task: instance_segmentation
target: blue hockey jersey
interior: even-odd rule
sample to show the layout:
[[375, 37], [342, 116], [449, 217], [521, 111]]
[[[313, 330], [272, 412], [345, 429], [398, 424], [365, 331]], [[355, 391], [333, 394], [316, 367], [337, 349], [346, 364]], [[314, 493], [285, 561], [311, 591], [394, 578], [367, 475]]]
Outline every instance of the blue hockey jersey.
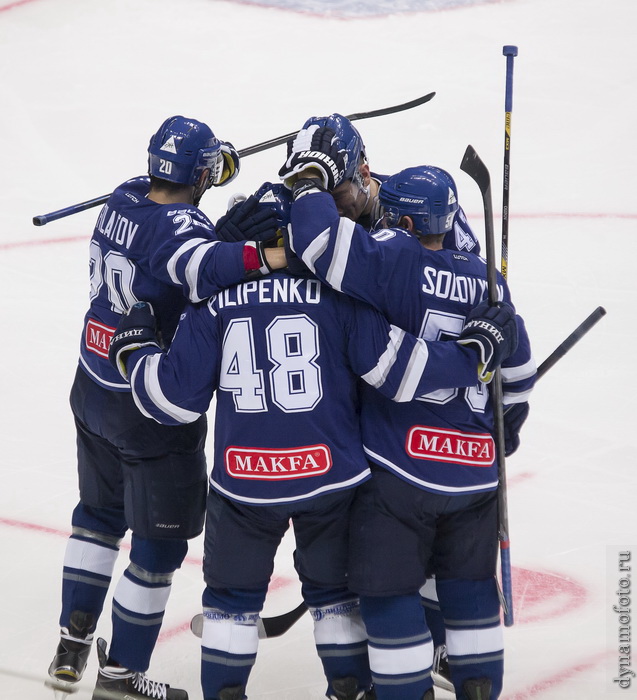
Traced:
[[[417, 238], [402, 229], [384, 229], [371, 234], [348, 219], [340, 218], [330, 194], [315, 192], [305, 194], [292, 205], [290, 240], [292, 248], [318, 277], [335, 289], [374, 305], [394, 324], [426, 340], [442, 340], [457, 337], [471, 309], [487, 297], [486, 262], [476, 255], [449, 250], [431, 251], [424, 248]], [[497, 462], [493, 437], [493, 415], [487, 386], [477, 384], [465, 389], [445, 389], [419, 396], [412, 403], [392, 405], [378, 393], [363, 389], [362, 425], [365, 449], [370, 459], [420, 487], [430, 491], [459, 494], [492, 490], [497, 487]], [[535, 379], [536, 370], [523, 320], [518, 316], [519, 344], [515, 353], [503, 363], [502, 372], [505, 404], [526, 401]], [[498, 296], [511, 303], [506, 281], [498, 273]]]
[[138, 300], [148, 301], [153, 305], [164, 341], [169, 344], [187, 299], [197, 302], [242, 279], [245, 275], [243, 256], [244, 242], [219, 244], [216, 239], [213, 224], [196, 206], [185, 204], [159, 204], [147, 198], [150, 187], [149, 177], [140, 177], [125, 182], [113, 192], [101, 210], [90, 243], [90, 306], [85, 318], [80, 350], [80, 364], [93, 380], [110, 390], [130, 392], [130, 388], [108, 362], [108, 349], [113, 332], [121, 315]]
[[211, 486], [229, 498], [256, 505], [290, 502], [357, 485], [370, 475], [362, 444], [359, 416], [358, 377], [362, 377], [373, 394], [379, 392], [397, 402], [409, 401], [416, 395], [450, 386], [471, 386], [477, 378], [477, 353], [454, 342], [427, 342], [390, 325], [377, 310], [331, 290], [314, 278], [297, 278], [285, 273], [278, 273], [229, 288], [207, 302], [189, 308], [183, 315], [168, 353], [149, 346], [131, 353], [126, 362], [136, 404], [145, 415], [167, 425], [191, 422], [208, 409], [215, 390], [214, 466], [211, 472]]

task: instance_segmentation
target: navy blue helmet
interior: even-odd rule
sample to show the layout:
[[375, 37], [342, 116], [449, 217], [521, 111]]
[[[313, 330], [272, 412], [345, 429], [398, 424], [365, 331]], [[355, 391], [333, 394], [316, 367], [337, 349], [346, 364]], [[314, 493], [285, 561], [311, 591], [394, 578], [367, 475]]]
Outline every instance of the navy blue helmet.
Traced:
[[409, 216], [413, 219], [416, 235], [442, 234], [451, 230], [455, 214], [458, 209], [457, 190], [454, 180], [448, 172], [434, 166], [419, 166], [406, 169], [390, 177], [380, 185], [379, 202], [383, 209], [385, 227], [397, 226], [401, 216]]
[[178, 115], [166, 119], [157, 132], [151, 137], [148, 150], [149, 175], [168, 181], [188, 185], [195, 185], [204, 169], [210, 169], [210, 177], [208, 187], [218, 183], [223, 172], [224, 160], [221, 150], [221, 144], [207, 124]]
[[290, 209], [292, 202], [292, 192], [281, 183], [273, 184], [265, 181], [255, 193], [260, 207], [269, 207], [275, 211], [277, 219], [278, 230], [280, 231], [287, 227], [290, 222]]
[[303, 128], [315, 125], [332, 129], [341, 143], [341, 147], [344, 151], [347, 157], [346, 168], [343, 180], [350, 180], [356, 177], [360, 163], [361, 158], [366, 159], [364, 143], [360, 134], [348, 118], [337, 113], [334, 113], [326, 117], [312, 117], [305, 122]]

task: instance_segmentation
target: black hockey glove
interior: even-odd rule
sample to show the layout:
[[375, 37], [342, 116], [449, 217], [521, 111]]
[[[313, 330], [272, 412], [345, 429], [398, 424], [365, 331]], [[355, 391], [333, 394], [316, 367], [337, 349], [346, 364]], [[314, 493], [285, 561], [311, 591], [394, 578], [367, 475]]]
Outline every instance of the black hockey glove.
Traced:
[[529, 402], [511, 404], [506, 407], [504, 413], [504, 429], [505, 451], [505, 456], [508, 457], [514, 453], [518, 448], [520, 444], [520, 440], [519, 433], [529, 414]]
[[127, 356], [132, 352], [143, 347], [150, 346], [160, 348], [156, 328], [156, 319], [152, 307], [149, 303], [141, 301], [134, 304], [126, 314], [122, 315], [109, 347], [109, 361], [125, 380], [129, 380], [126, 365]]
[[250, 240], [261, 241], [267, 241], [276, 237], [279, 225], [276, 212], [268, 207], [259, 206], [259, 201], [256, 196], [252, 195], [246, 199], [239, 201], [230, 208], [224, 216], [220, 217], [215, 226], [215, 232], [219, 240], [227, 242], [233, 242]]
[[288, 156], [286, 161], [279, 171], [279, 175], [289, 189], [294, 181], [294, 175], [309, 168], [316, 170], [320, 176], [323, 187], [331, 192], [343, 179], [347, 164], [347, 155], [335, 133], [331, 128], [313, 125], [298, 132], [295, 138], [288, 142]]
[[486, 301], [481, 303], [472, 310], [458, 339], [458, 343], [475, 347], [479, 353], [480, 361], [478, 368], [478, 376], [481, 381], [486, 383], [491, 381], [493, 373], [517, 348], [518, 340], [517, 324], [513, 307], [505, 302], [498, 302], [492, 306]]

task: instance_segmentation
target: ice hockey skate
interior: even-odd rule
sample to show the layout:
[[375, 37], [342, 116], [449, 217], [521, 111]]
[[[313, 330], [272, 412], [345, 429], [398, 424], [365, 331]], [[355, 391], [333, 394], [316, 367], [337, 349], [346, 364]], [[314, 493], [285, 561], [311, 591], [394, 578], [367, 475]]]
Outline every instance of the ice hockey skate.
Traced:
[[465, 695], [472, 700], [489, 700], [491, 696], [491, 692], [492, 684], [490, 680], [486, 678], [479, 679], [471, 679], [464, 682], [463, 688]]
[[96, 685], [91, 700], [144, 700], [148, 699], [161, 700], [188, 700], [188, 693], [184, 690], [173, 688], [166, 684], [154, 681], [146, 677], [145, 673], [137, 672], [118, 666], [108, 664], [106, 653], [106, 642], [102, 639], [98, 639], [98, 653], [100, 664]]
[[219, 692], [218, 696], [219, 700], [243, 700], [244, 696], [244, 687], [242, 686], [225, 687]]
[[333, 692], [335, 693], [329, 696], [330, 700], [375, 700], [376, 695], [373, 689], [366, 691], [358, 689], [358, 680], [352, 676], [332, 681]]
[[93, 640], [93, 634], [88, 632], [94, 623], [93, 615], [79, 611], [75, 611], [71, 614], [69, 628], [62, 628], [56, 654], [50, 665], [48, 672], [51, 678], [63, 687], [76, 683], [81, 679], [86, 667]]

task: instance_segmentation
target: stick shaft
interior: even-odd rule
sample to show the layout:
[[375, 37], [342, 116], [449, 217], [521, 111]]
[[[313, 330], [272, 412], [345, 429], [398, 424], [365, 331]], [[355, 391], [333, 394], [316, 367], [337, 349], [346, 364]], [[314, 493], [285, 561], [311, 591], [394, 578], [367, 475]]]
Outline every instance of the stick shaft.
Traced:
[[[109, 194], [66, 207], [43, 215], [37, 215], [33, 217], [33, 225], [41, 226], [51, 222], [103, 204], [109, 199]], [[423, 96], [402, 104], [370, 111], [356, 113], [346, 116], [351, 121], [366, 119], [407, 110], [428, 102], [436, 95], [434, 91]], [[295, 131], [288, 134], [265, 141], [238, 151], [240, 158], [263, 151], [284, 143], [299, 132]]]
[[598, 306], [554, 351], [538, 366], [537, 373], [537, 379], [541, 377], [572, 349], [575, 344], [606, 314], [606, 310], [602, 306]]
[[[498, 462], [498, 535], [500, 546], [500, 558], [504, 624], [508, 627], [513, 625], [513, 605], [508, 516], [508, 495], [506, 479], [503, 395], [501, 371], [498, 367], [489, 386], [493, 410], [495, 450]], [[498, 298], [493, 219], [493, 210], [491, 196], [490, 176], [488, 170], [472, 146], [468, 146], [460, 166], [462, 170], [471, 176], [479, 187], [482, 195], [484, 209], [488, 297], [490, 304], [495, 304]]]

